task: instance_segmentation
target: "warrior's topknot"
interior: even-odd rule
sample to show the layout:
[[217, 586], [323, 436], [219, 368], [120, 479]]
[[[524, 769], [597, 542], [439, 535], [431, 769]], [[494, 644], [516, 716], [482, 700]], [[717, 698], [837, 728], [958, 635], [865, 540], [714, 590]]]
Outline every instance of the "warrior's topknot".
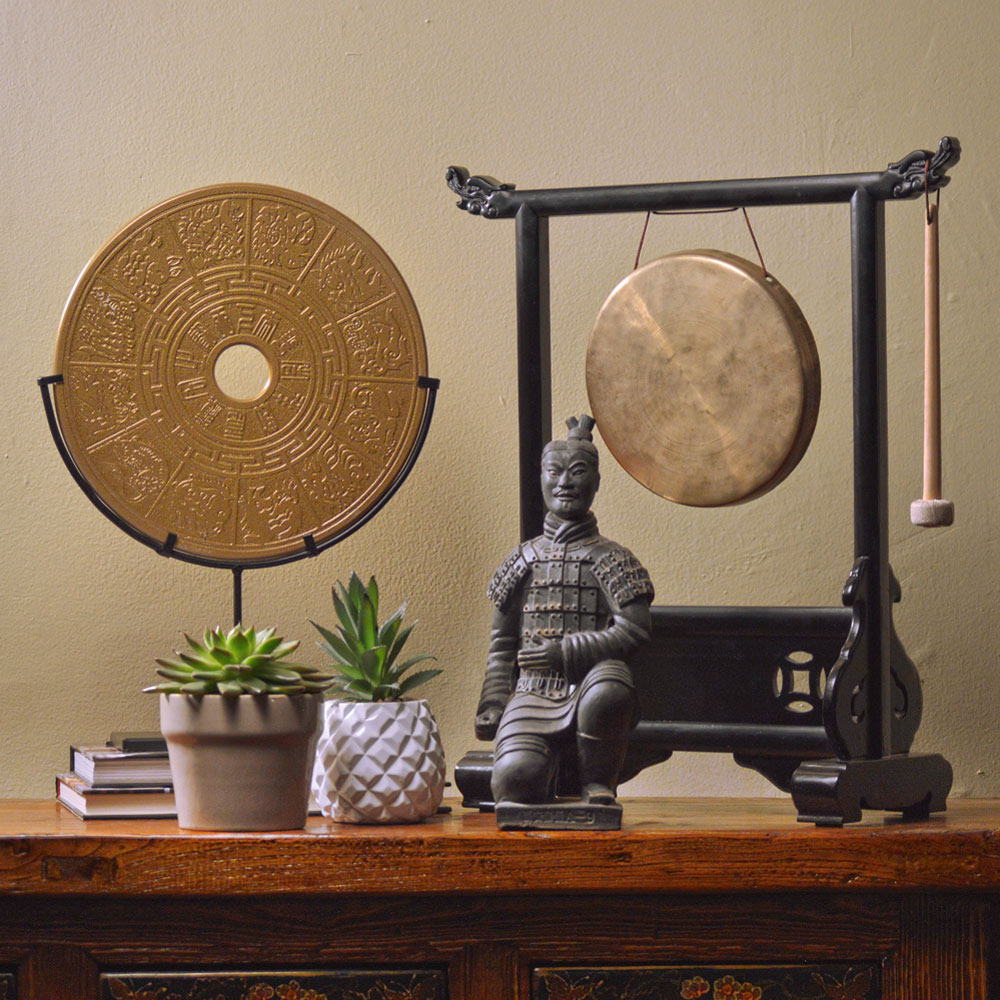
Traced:
[[591, 432], [596, 423], [593, 417], [587, 414], [582, 414], [579, 418], [574, 416], [567, 419], [566, 424], [569, 430], [567, 437], [568, 440], [580, 440], [590, 442], [593, 440]]
[[568, 430], [567, 439], [555, 439], [546, 444], [543, 452], [552, 449], [569, 450], [585, 454], [596, 464], [598, 460], [598, 451], [592, 440], [592, 430], [596, 422], [590, 415], [583, 414], [578, 417], [574, 416], [567, 419], [566, 424]]

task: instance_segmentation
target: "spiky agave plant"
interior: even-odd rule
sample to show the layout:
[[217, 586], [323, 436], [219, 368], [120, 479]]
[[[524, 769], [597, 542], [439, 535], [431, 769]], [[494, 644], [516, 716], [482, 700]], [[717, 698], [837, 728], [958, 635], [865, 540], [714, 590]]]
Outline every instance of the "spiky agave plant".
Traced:
[[174, 650], [177, 659], [156, 659], [159, 666], [157, 673], [166, 678], [164, 682], [145, 688], [146, 692], [202, 694], [219, 694], [225, 696], [237, 696], [243, 694], [289, 694], [306, 692], [319, 693], [335, 681], [334, 675], [321, 673], [318, 668], [289, 662], [284, 659], [298, 647], [299, 641], [285, 641], [270, 628], [261, 631], [236, 625], [228, 633], [219, 628], [206, 630], [202, 642], [184, 634], [190, 650]]
[[331, 669], [341, 675], [333, 680], [330, 690], [333, 695], [344, 700], [369, 702], [401, 700], [412, 690], [441, 673], [440, 669], [426, 669], [404, 676], [417, 663], [435, 658], [427, 654], [414, 656], [402, 661], [397, 658], [416, 623], [402, 628], [402, 620], [406, 610], [405, 603], [381, 625], [378, 621], [379, 601], [378, 587], [374, 575], [366, 588], [356, 573], [352, 574], [347, 588], [339, 581], [332, 590], [334, 608], [340, 623], [334, 631], [312, 622], [325, 640], [317, 644], [332, 657]]

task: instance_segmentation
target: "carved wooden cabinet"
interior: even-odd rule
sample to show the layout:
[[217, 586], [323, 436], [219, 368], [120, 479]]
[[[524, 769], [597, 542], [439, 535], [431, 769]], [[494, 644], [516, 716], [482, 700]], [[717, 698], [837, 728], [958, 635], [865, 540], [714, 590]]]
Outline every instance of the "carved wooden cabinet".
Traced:
[[1000, 803], [953, 801], [945, 815], [910, 824], [875, 814], [858, 826], [827, 830], [796, 822], [791, 802], [776, 800], [672, 800], [627, 802], [621, 832], [499, 833], [491, 816], [461, 810], [409, 827], [347, 827], [312, 817], [305, 831], [273, 834], [211, 834], [179, 831], [174, 821], [78, 821], [52, 801], [0, 802], [0, 1000], [231, 1000], [696, 1000], [980, 1000], [1000, 996]]

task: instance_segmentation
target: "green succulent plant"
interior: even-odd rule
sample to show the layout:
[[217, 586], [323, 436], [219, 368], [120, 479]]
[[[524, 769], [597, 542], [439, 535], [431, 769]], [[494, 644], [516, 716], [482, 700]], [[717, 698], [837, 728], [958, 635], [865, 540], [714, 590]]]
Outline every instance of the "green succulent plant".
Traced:
[[319, 693], [335, 681], [334, 675], [322, 673], [318, 668], [289, 662], [284, 659], [298, 647], [299, 641], [285, 641], [270, 628], [261, 631], [236, 625], [228, 633], [219, 628], [206, 630], [201, 643], [185, 633], [190, 650], [174, 650], [177, 659], [156, 659], [159, 666], [157, 673], [168, 680], [143, 689], [148, 692], [202, 694], [217, 694], [234, 697], [243, 694], [289, 694], [306, 692]]
[[440, 669], [426, 669], [404, 676], [418, 663], [435, 658], [427, 654], [419, 655], [400, 661], [399, 655], [415, 624], [402, 628], [402, 620], [406, 610], [405, 603], [381, 625], [378, 621], [379, 593], [375, 577], [365, 587], [356, 573], [352, 573], [348, 586], [338, 582], [332, 590], [333, 604], [339, 623], [334, 631], [312, 622], [324, 639], [317, 644], [332, 657], [331, 669], [340, 675], [331, 685], [330, 695], [345, 700], [369, 702], [402, 700], [410, 691], [441, 673]]

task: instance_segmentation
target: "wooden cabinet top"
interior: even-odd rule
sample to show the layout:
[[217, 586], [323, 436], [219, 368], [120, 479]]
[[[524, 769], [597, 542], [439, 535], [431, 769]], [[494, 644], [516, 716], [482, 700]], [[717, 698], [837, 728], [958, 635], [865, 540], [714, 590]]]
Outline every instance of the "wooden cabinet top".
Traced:
[[352, 893], [439, 893], [666, 892], [952, 890], [995, 892], [1000, 890], [1000, 801], [951, 800], [947, 812], [919, 822], [905, 822], [882, 813], [866, 814], [866, 822], [836, 830], [798, 823], [789, 799], [626, 799], [623, 829], [618, 832], [499, 832], [492, 817], [453, 806], [453, 812], [414, 826], [351, 826], [311, 816], [305, 830], [262, 834], [203, 833], [180, 830], [173, 820], [79, 821], [52, 800], [0, 800], [0, 893], [24, 894], [108, 893], [126, 895], [204, 895]]

